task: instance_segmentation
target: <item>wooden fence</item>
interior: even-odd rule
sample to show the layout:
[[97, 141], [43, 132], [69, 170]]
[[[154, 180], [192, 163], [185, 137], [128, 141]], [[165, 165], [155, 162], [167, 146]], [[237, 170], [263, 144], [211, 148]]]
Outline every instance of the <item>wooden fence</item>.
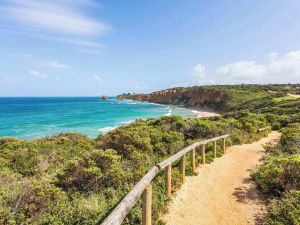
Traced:
[[191, 152], [191, 167], [194, 172], [196, 168], [196, 148], [201, 146], [201, 150], [202, 164], [205, 164], [205, 160], [206, 146], [209, 143], [213, 143], [213, 157], [216, 158], [217, 152], [217, 141], [222, 139], [222, 149], [224, 154], [226, 150], [226, 139], [231, 135], [227, 134], [225, 135], [206, 140], [197, 142], [173, 155], [167, 159], [159, 163], [150, 169], [144, 176], [133, 188], [109, 215], [104, 221], [101, 225], [120, 225], [133, 207], [137, 199], [142, 195], [143, 208], [142, 219], [143, 225], [151, 225], [152, 203], [152, 187], [151, 182], [159, 172], [165, 169], [165, 175], [166, 195], [171, 197], [171, 181], [172, 163], [177, 160], [181, 158], [181, 168], [182, 182], [185, 178], [185, 157], [187, 153]]
[[258, 129], [259, 134], [260, 133], [266, 130], [271, 129], [271, 126], [269, 126], [262, 128]]

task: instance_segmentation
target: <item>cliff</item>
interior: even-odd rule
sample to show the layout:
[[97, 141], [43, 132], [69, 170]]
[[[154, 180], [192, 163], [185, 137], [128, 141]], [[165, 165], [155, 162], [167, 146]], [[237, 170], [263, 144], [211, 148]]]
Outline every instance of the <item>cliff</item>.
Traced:
[[130, 100], [141, 101], [145, 101], [146, 97], [146, 94], [134, 94], [136, 93], [132, 94], [128, 93], [126, 94], [118, 95], [117, 98], [117, 100], [126, 100], [126, 99]]
[[199, 108], [207, 108], [215, 110], [219, 110], [225, 104], [228, 99], [228, 95], [223, 91], [210, 89], [206, 89], [201, 87], [192, 87], [188, 88], [178, 88], [168, 89], [150, 93], [151, 94], [126, 94], [117, 96], [118, 100], [128, 99], [142, 101], [147, 101], [155, 103], [165, 104], [180, 105], [188, 107]]

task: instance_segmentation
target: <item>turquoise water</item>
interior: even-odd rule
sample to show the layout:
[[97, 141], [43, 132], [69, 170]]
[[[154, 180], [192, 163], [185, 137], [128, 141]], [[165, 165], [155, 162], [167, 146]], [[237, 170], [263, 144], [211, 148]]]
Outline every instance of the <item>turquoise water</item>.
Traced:
[[101, 133], [104, 133], [118, 126], [130, 123], [136, 119], [144, 119], [152, 117], [156, 118], [165, 115], [179, 115], [186, 117], [195, 115], [195, 111], [187, 109], [176, 107], [143, 102], [136, 102], [127, 100], [123, 101], [119, 101], [114, 98], [110, 98], [106, 100], [102, 100], [96, 97], [49, 97], [29, 98], [0, 98], [0, 136], [11, 136], [23, 139], [29, 139], [58, 134], [62, 132], [78, 132], [86, 134], [91, 137], [95, 137]]

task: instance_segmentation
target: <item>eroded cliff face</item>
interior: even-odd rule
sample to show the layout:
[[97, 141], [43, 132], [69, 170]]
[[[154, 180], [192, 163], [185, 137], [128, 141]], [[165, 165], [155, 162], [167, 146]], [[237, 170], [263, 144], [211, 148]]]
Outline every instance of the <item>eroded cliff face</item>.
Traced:
[[216, 110], [220, 110], [225, 103], [228, 99], [228, 95], [222, 91], [202, 88], [200, 87], [193, 87], [189, 88], [179, 88], [169, 89], [151, 93], [151, 94], [131, 94], [121, 95], [117, 98], [121, 100], [124, 99], [128, 99], [142, 101], [147, 101], [155, 103], [165, 104], [180, 105], [188, 107], [199, 108], [206, 108]]
[[220, 91], [201, 89], [203, 88], [184, 88], [180, 89], [175, 89], [165, 90], [157, 92], [151, 93], [149, 97], [149, 101], [152, 102], [165, 104], [182, 105], [190, 107], [199, 108], [208, 107], [206, 108], [219, 109], [223, 103], [224, 104], [227, 99], [227, 95]]
[[147, 98], [147, 94], [122, 94], [124, 95], [119, 95], [117, 96], [117, 100], [126, 100], [124, 99], [139, 101], [147, 101], [146, 98]]

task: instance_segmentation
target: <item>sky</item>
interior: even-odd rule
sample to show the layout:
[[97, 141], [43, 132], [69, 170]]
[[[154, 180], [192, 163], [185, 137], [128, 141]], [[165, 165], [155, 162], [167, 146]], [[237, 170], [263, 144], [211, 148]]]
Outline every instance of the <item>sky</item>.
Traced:
[[112, 96], [127, 92], [144, 93], [179, 86], [254, 83], [262, 84], [271, 83], [300, 83], [300, 0], [292, 0], [155, 0], [148, 1], [134, 0], [123, 1], [110, 0], [0, 0], [0, 96], [92, 96], [107, 95]]

